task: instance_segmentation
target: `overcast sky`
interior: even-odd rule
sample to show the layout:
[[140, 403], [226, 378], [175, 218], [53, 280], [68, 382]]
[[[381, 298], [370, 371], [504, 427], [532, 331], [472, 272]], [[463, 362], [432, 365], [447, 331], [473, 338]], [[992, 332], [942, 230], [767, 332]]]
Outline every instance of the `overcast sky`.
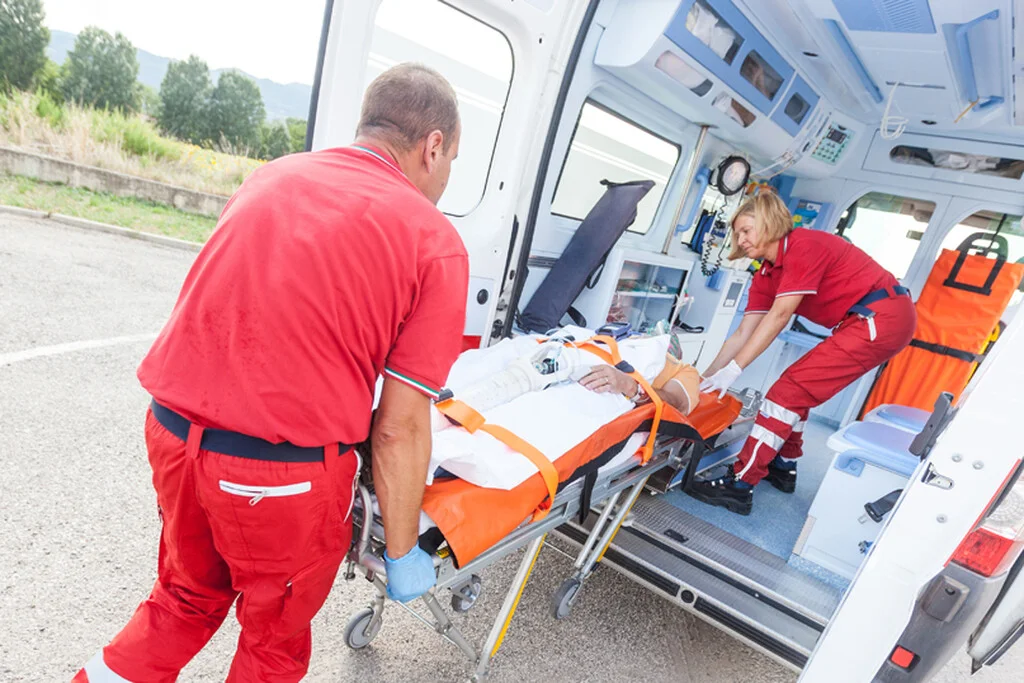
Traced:
[[260, 78], [268, 78], [281, 83], [298, 82], [310, 84], [313, 78], [325, 0], [43, 0], [46, 13], [46, 24], [49, 28], [77, 33], [87, 26], [95, 25], [112, 33], [118, 31], [126, 35], [135, 47], [162, 56], [181, 60], [197, 53], [212, 68], [236, 67]]

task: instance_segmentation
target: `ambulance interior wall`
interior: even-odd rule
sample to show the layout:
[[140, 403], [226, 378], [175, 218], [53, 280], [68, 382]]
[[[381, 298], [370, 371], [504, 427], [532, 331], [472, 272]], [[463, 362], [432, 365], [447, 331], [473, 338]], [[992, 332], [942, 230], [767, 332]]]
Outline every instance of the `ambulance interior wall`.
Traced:
[[[623, 80], [594, 65], [593, 60], [603, 29], [596, 25], [587, 37], [567, 95], [547, 172], [530, 251], [531, 256], [558, 258], [582, 220], [551, 213], [556, 190], [572, 192], [572, 186], [559, 187], [560, 176], [584, 105], [589, 101], [679, 147], [679, 156], [646, 234], [627, 231], [615, 246], [659, 254], [672, 221], [685, 188], [682, 187], [700, 130], [698, 126], [650, 98]], [[735, 147], [709, 134], [706, 139], [701, 159], [701, 165], [713, 166], [736, 151]], [[524, 308], [548, 272], [548, 268], [530, 267], [520, 300], [520, 311]], [[644, 179], [629, 169], [609, 168], [609, 179], [616, 181]], [[685, 219], [693, 202], [700, 199], [689, 197], [683, 215]], [[669, 254], [680, 254], [684, 249], [675, 245]], [[615, 277], [618, 273], [605, 273], [602, 277]], [[605, 321], [587, 321], [595, 326]]]

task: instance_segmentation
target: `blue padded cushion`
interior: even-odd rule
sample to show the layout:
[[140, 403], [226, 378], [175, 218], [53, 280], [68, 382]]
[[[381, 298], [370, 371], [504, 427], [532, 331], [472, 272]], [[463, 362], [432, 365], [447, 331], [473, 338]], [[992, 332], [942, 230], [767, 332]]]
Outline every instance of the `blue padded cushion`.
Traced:
[[912, 407], [890, 404], [879, 406], [873, 413], [885, 422], [918, 432], [924, 429], [928, 419], [930, 417], [930, 413], [921, 409]]
[[916, 457], [909, 453], [909, 448], [914, 438], [913, 434], [892, 426], [881, 423], [869, 422], [856, 422], [847, 426], [842, 432], [846, 440], [857, 447], [884, 456], [899, 460]]

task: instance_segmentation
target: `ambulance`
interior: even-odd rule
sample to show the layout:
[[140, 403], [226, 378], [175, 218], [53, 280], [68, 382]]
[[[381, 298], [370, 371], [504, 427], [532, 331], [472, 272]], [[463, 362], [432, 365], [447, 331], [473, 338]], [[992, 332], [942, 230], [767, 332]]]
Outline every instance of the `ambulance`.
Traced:
[[[571, 303], [572, 314], [593, 328], [612, 322], [640, 332], [661, 327], [675, 332], [685, 361], [704, 371], [743, 316], [755, 261], [729, 261], [729, 218], [743, 198], [762, 191], [778, 192], [801, 228], [834, 232], [863, 250], [896, 276], [917, 302], [919, 321], [911, 358], [874, 370], [810, 414], [797, 493], [758, 492], [755, 513], [744, 518], [687, 497], [685, 486], [736, 455], [763, 395], [783, 370], [831, 333], [798, 316], [738, 381], [746, 415], [690, 464], [684, 475], [652, 484], [618, 533], [602, 563], [793, 670], [806, 682], [925, 681], [966, 648], [976, 670], [998, 661], [1024, 632], [1024, 445], [1024, 316], [1017, 316], [1024, 264], [1024, 31], [1017, 19], [1019, 0], [327, 0], [310, 114], [308, 146], [314, 150], [350, 144], [368, 81], [394, 64], [413, 60], [436, 68], [455, 86], [462, 116], [462, 148], [440, 207], [459, 231], [471, 258], [464, 347], [486, 347], [522, 330], [522, 314], [610, 183], [652, 181], [635, 215]], [[579, 586], [568, 583], [555, 598], [554, 615], [567, 617]], [[585, 537], [586, 523], [562, 526], [558, 534], [569, 544]], [[925, 406], [916, 391], [931, 391]]]

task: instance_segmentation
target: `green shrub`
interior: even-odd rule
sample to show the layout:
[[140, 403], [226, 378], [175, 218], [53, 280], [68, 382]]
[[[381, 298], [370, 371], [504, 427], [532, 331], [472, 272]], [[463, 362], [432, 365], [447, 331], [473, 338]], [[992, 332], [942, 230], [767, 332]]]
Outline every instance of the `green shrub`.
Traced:
[[124, 151], [140, 157], [150, 155], [158, 159], [174, 161], [180, 159], [182, 152], [181, 146], [173, 141], [161, 137], [153, 125], [137, 117], [123, 119], [122, 140], [121, 145]]
[[54, 101], [48, 92], [40, 92], [38, 95], [35, 110], [36, 114], [43, 119], [55, 130], [60, 131], [64, 129], [67, 121], [67, 116], [65, 108], [59, 103]]
[[40, 94], [47, 94], [54, 103], [59, 104], [64, 104], [64, 99], [61, 81], [61, 68], [51, 60], [47, 60], [42, 69], [36, 75], [34, 81], [34, 90]]
[[183, 153], [183, 145], [173, 140], [161, 137], [154, 125], [137, 115], [126, 115], [116, 112], [101, 110], [91, 110], [91, 124], [92, 137], [99, 142], [114, 142], [120, 145], [123, 151], [134, 156], [141, 157], [152, 156], [156, 159], [174, 161], [179, 160]]

